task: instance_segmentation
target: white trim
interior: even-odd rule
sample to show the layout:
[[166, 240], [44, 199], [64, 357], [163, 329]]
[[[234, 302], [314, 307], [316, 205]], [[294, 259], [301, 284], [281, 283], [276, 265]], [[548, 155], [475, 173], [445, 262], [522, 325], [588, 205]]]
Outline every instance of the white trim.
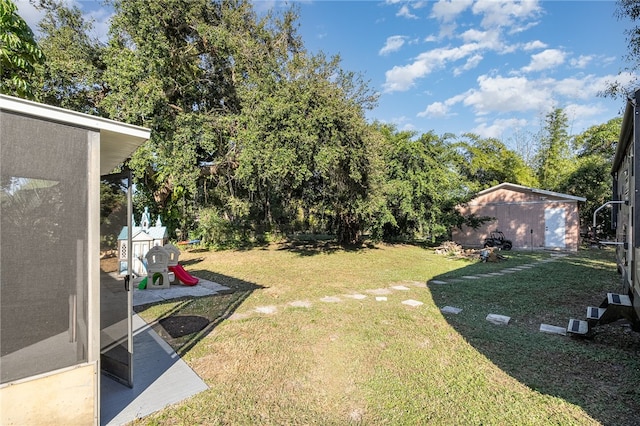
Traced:
[[530, 201], [514, 202], [504, 202], [500, 201], [492, 203], [472, 203], [470, 202], [465, 205], [467, 206], [472, 206], [476, 207], [491, 206], [516, 205], [527, 205], [542, 204], [565, 203], [575, 203], [578, 201], [570, 199], [555, 199], [551, 200]]
[[475, 197], [500, 189], [511, 189], [524, 191], [567, 199], [568, 200], [579, 201], [583, 202], [586, 201], [586, 197], [581, 197], [540, 189], [533, 188], [511, 183], [506, 182], [495, 186], [488, 188], [477, 193]]
[[97, 130], [104, 130], [126, 135], [137, 138], [148, 139], [150, 136], [150, 130], [143, 127], [132, 125], [73, 111], [5, 95], [0, 95], [0, 110], [5, 110], [29, 115], [69, 124], [80, 127], [84, 127]]

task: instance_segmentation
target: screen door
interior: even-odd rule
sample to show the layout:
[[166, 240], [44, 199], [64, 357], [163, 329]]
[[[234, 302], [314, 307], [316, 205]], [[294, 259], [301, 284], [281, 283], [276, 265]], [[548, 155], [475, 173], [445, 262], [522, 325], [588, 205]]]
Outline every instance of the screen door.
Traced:
[[133, 387], [133, 373], [132, 369], [133, 351], [132, 324], [132, 291], [130, 285], [132, 259], [131, 254], [131, 215], [132, 211], [130, 174], [128, 170], [119, 173], [102, 176], [100, 193], [101, 197], [100, 239], [101, 249], [100, 271], [101, 307], [101, 370], [112, 378], [129, 387]]

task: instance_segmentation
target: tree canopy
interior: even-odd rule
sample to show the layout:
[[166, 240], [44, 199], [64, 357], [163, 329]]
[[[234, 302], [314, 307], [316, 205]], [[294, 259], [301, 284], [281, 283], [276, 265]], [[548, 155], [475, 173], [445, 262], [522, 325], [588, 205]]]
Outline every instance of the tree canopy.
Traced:
[[[297, 30], [299, 16], [295, 6], [258, 16], [249, 0], [218, 1], [202, 0], [112, 0], [114, 14], [107, 42], [91, 38], [92, 22], [86, 21], [78, 7], [53, 0], [39, 2], [47, 13], [39, 25], [41, 37], [36, 44], [32, 33], [22, 28], [20, 38], [32, 47], [8, 52], [6, 43], [0, 46], [13, 63], [28, 64], [27, 68], [11, 72], [23, 79], [35, 98], [47, 103], [150, 128], [152, 137], [129, 161], [136, 185], [135, 208], [149, 207], [174, 233], [222, 247], [296, 233], [331, 234], [341, 243], [357, 243], [368, 237], [378, 240], [432, 240], [447, 238], [452, 228], [464, 224], [476, 227], [484, 219], [460, 216], [455, 208], [486, 188], [506, 181], [590, 197], [585, 216], [607, 193], [607, 172], [620, 122], [618, 118], [575, 137], [569, 134], [565, 112], [557, 107], [547, 115], [538, 140], [522, 140], [514, 150], [498, 139], [469, 134], [458, 136], [400, 130], [388, 123], [368, 122], [364, 112], [376, 105], [378, 96], [361, 75], [342, 68], [340, 57], [308, 52]], [[104, 200], [109, 200], [112, 182], [104, 182]], [[21, 21], [8, 6], [15, 22]]]

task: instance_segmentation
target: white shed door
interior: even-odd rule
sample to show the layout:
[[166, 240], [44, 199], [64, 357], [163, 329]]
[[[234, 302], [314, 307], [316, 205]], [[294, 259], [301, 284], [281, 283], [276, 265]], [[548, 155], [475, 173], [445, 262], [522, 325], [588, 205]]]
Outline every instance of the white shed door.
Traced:
[[556, 248], [565, 248], [565, 238], [566, 232], [565, 228], [566, 216], [565, 209], [561, 208], [550, 208], [545, 210], [545, 247]]

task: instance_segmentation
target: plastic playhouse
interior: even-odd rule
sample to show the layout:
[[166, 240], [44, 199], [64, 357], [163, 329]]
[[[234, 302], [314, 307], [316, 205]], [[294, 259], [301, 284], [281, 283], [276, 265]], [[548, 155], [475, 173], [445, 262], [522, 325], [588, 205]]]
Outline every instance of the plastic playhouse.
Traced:
[[182, 284], [188, 286], [193, 286], [200, 282], [198, 278], [193, 276], [184, 269], [179, 263], [179, 249], [173, 245], [168, 243], [163, 246], [154, 246], [145, 254], [146, 276], [142, 279], [138, 285], [138, 289], [165, 289], [170, 288], [170, 284], [177, 280]]

